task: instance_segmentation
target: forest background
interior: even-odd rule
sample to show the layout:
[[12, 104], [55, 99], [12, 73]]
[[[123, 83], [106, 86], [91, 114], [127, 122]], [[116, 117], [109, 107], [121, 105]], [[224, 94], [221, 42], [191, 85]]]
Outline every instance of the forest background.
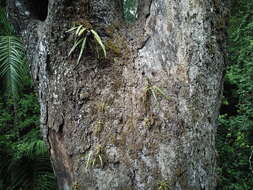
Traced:
[[[217, 189], [222, 190], [253, 190], [253, 92], [253, 0], [242, 0], [238, 1], [234, 0], [232, 4], [230, 21], [228, 28], [228, 38], [227, 53], [228, 65], [226, 69], [224, 84], [224, 95], [219, 118], [219, 124], [217, 130], [216, 143], [218, 163], [217, 164], [217, 178], [218, 184]], [[28, 73], [21, 75], [16, 71], [12, 64], [3, 64], [3, 60], [4, 52], [11, 52], [13, 47], [8, 42], [6, 46], [1, 46], [6, 40], [17, 39], [14, 30], [8, 21], [6, 15], [4, 1], [0, 1], [0, 78], [1, 76], [0, 85], [0, 190], [56, 190], [56, 182], [48, 155], [46, 144], [41, 140], [39, 125], [39, 105], [31, 79]], [[8, 75], [1, 75], [3, 68], [7, 68], [9, 72]], [[12, 84], [6, 85], [6, 79], [14, 79]], [[130, 6], [134, 5], [133, 0], [128, 0]]]

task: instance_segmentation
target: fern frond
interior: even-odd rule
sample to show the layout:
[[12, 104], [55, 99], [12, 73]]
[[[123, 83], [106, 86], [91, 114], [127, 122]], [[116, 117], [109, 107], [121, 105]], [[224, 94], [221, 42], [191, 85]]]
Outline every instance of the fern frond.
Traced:
[[42, 155], [46, 153], [47, 153], [48, 149], [48, 148], [44, 141], [42, 140], [38, 140], [31, 142], [29, 145], [27, 150], [26, 151], [27, 156], [32, 156], [36, 155], [37, 156]]
[[[55, 187], [56, 185], [51, 166], [50, 161], [46, 153], [43, 155], [35, 155], [27, 157], [27, 156], [20, 157], [22, 158], [12, 160], [12, 162], [9, 166], [7, 172], [10, 174], [11, 178], [11, 185], [6, 190], [26, 189], [43, 190], [41, 189], [47, 190], [51, 190], [56, 189]], [[45, 180], [47, 182], [44, 184]]]
[[43, 173], [35, 176], [38, 176], [35, 178], [35, 182], [36, 186], [32, 189], [35, 190], [55, 190], [57, 189], [55, 181], [56, 181], [55, 176], [51, 173], [47, 172], [49, 173]]
[[25, 78], [29, 72], [28, 73], [28, 68], [26, 64], [25, 53], [24, 47], [21, 41], [18, 37], [12, 36], [0, 36], [0, 78], [2, 78], [6, 83], [6, 90], [14, 97], [18, 97], [18, 91], [22, 88], [22, 84], [24, 83]]

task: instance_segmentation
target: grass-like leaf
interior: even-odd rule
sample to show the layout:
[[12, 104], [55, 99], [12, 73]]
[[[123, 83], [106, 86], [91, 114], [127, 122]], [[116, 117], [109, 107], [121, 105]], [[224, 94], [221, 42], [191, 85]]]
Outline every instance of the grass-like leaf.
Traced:
[[103, 161], [101, 155], [98, 155], [100, 162], [102, 168], [103, 166]]
[[86, 33], [87, 29], [88, 28], [83, 28], [79, 31], [78, 36], [79, 36], [83, 35], [85, 31]]
[[153, 86], [154, 90], [155, 90], [164, 97], [168, 100], [170, 100], [170, 97], [165, 94], [159, 87], [155, 86]]
[[78, 37], [79, 32], [82, 28], [84, 26], [80, 25], [79, 25], [77, 29], [76, 30], [75, 36], [76, 34]]
[[66, 31], [67, 33], [70, 32], [71, 32], [77, 29], [79, 27], [77, 26], [75, 27], [73, 27]]
[[88, 158], [86, 164], [86, 168], [87, 170], [90, 164], [92, 152], [90, 152], [88, 156]]
[[91, 29], [92, 35], [93, 33], [94, 38], [98, 44], [99, 44], [103, 51], [105, 58], [106, 56], [106, 50], [104, 45], [100, 37], [97, 33], [96, 31], [92, 30]]
[[84, 39], [81, 40], [83, 40], [80, 51], [77, 63], [78, 64], [81, 58], [84, 51], [85, 45], [86, 45], [86, 41], [87, 37], [85, 35]]
[[81, 39], [77, 41], [76, 41], [72, 48], [71, 49], [68, 55], [69, 57], [73, 52], [76, 48], [77, 48], [80, 43], [81, 45], [82, 39]]

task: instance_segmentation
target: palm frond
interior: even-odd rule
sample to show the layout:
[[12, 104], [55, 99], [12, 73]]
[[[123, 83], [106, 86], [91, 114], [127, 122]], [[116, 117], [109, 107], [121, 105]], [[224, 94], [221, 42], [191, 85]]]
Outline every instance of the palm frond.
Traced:
[[18, 92], [22, 87], [22, 85], [24, 82], [25, 77], [28, 73], [28, 68], [26, 64], [25, 54], [24, 47], [21, 41], [18, 37], [12, 36], [0, 36], [0, 78], [1, 78], [5, 81], [6, 87], [7, 92], [8, 92], [14, 97], [18, 97]]

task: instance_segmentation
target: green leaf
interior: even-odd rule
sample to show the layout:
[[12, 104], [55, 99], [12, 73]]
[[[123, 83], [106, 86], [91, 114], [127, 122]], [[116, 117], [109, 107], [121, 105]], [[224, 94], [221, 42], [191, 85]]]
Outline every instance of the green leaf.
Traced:
[[82, 41], [82, 39], [81, 39], [77, 41], [76, 40], [68, 55], [69, 57], [71, 55], [76, 48]]
[[21, 41], [18, 37], [12, 36], [0, 36], [0, 78], [1, 78], [5, 81], [6, 85], [6, 89], [8, 93], [9, 93], [14, 97], [18, 97], [18, 93], [21, 88], [22, 88], [25, 78], [28, 74], [28, 67], [26, 63], [25, 52], [23, 45]]
[[98, 155], [100, 162], [102, 168], [103, 166], [103, 161], [101, 155]]
[[84, 27], [81, 25], [76, 29], [76, 31], [75, 35], [78, 35], [80, 30]]
[[6, 10], [4, 8], [0, 7], [0, 27], [1, 25], [0, 30], [0, 35], [12, 35], [14, 32], [14, 30], [11, 24], [8, 22]]
[[96, 31], [92, 30], [91, 29], [92, 35], [93, 33], [94, 38], [100, 46], [102, 48], [104, 55], [105, 58], [106, 56], [106, 52], [105, 47], [100, 37], [97, 33]]
[[158, 102], [155, 91], [152, 89], [151, 88], [151, 92], [156, 102]]
[[82, 28], [78, 34], [78, 36], [81, 36], [86, 30], [87, 32], [87, 28]]
[[81, 58], [84, 51], [85, 46], [86, 42], [86, 38], [88, 37], [85, 36], [82, 43], [79, 55], [77, 63], [78, 64]]
[[170, 97], [165, 94], [159, 87], [155, 86], [153, 86], [154, 89], [168, 100], [170, 100]]
[[67, 32], [72, 32], [72, 31], [77, 29], [79, 27], [73, 27], [71, 28], [65, 32], [69, 33]]
[[90, 152], [88, 156], [88, 158], [86, 164], [86, 168], [87, 170], [90, 164], [92, 152]]

